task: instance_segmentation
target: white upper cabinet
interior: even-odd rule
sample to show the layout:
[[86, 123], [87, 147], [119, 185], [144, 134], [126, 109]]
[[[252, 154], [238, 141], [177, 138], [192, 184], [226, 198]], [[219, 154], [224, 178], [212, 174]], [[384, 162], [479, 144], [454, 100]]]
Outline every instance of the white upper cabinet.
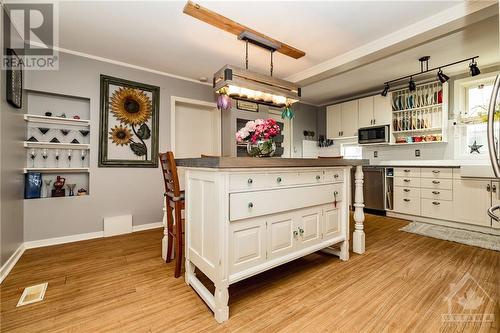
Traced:
[[368, 127], [373, 125], [374, 121], [374, 98], [373, 96], [369, 96], [358, 100], [359, 102], [359, 107], [358, 105], [359, 113], [359, 128]]
[[336, 105], [332, 105], [327, 107], [327, 138], [331, 139], [341, 137], [342, 117], [342, 112], [341, 103]]
[[390, 102], [390, 98], [387, 96], [376, 95], [372, 97], [374, 101], [373, 105], [373, 113], [374, 125], [383, 125], [390, 124], [392, 119], [392, 111]]
[[391, 123], [392, 115], [392, 111], [389, 98], [379, 95], [367, 97], [330, 106], [327, 107], [327, 136], [329, 139], [353, 137], [357, 137], [357, 132], [359, 128], [368, 127], [376, 125], [385, 125]]
[[342, 133], [341, 137], [352, 137], [357, 136], [358, 124], [358, 100], [346, 102], [341, 104], [342, 112], [342, 123], [341, 121], [342, 127], [341, 131]]

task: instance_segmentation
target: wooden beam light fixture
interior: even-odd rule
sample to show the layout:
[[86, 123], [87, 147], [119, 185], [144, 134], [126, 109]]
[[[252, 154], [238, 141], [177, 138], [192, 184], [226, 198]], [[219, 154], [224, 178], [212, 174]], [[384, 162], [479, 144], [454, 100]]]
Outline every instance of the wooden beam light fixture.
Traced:
[[220, 29], [238, 36], [245, 32], [257, 36], [262, 40], [265, 40], [267, 44], [277, 45], [276, 51], [287, 56], [297, 59], [305, 56], [305, 52], [300, 50], [285, 43], [281, 42], [234, 21], [226, 17], [201, 6], [191, 1], [188, 1], [185, 6], [183, 11], [184, 13]]

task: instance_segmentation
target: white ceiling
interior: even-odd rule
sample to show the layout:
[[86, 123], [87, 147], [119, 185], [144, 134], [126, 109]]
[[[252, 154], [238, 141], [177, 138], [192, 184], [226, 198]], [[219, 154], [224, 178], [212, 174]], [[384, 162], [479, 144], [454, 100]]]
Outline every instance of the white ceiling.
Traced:
[[[204, 76], [210, 78], [216, 70], [227, 64], [244, 66], [244, 44], [235, 36], [181, 13], [186, 1], [157, 2], [70, 1], [60, 3], [59, 11], [60, 15], [60, 47], [195, 79]], [[234, 20], [305, 51], [307, 55], [298, 61], [280, 54], [275, 55], [274, 70], [277, 77], [283, 78], [322, 62], [457, 4], [457, 1], [409, 1], [386, 2], [379, 1], [315, 2], [304, 1], [284, 2], [279, 1], [269, 2], [258, 1], [250, 2], [220, 2], [202, 1], [200, 4]], [[269, 54], [253, 46], [250, 50], [250, 70], [267, 72], [269, 68]]]
[[[420, 71], [420, 64], [418, 60], [421, 56], [430, 55], [429, 68], [433, 68], [443, 64], [449, 63], [473, 56], [479, 56], [478, 63], [480, 69], [490, 65], [500, 63], [499, 44], [499, 26], [498, 15], [493, 17], [469, 26], [465, 29], [386, 58], [357, 68], [307, 86], [303, 88], [303, 96], [309, 102], [315, 104], [327, 104], [367, 92], [373, 92], [373, 88], [383, 90], [383, 82]], [[466, 72], [468, 68], [468, 63], [463, 63], [443, 70], [448, 76]]]

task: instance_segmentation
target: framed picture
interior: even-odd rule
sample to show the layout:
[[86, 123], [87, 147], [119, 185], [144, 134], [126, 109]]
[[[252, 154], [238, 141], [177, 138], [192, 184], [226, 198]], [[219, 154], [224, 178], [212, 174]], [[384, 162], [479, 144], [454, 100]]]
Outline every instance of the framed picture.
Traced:
[[160, 87], [130, 81], [101, 74], [100, 81], [100, 100], [99, 167], [158, 167], [158, 141]]
[[19, 58], [13, 49], [7, 48], [6, 51], [8, 59], [11, 59], [9, 63], [12, 65], [8, 67], [6, 71], [6, 100], [13, 106], [17, 108], [22, 108], [22, 97], [23, 77], [22, 64]]
[[242, 110], [254, 112], [258, 112], [258, 104], [256, 103], [246, 101], [238, 100], [237, 101], [237, 109]]

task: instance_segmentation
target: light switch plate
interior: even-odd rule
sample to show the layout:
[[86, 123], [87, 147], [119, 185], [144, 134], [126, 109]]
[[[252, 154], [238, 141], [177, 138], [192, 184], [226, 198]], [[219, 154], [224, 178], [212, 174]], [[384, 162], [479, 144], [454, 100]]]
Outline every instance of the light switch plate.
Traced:
[[418, 149], [415, 150], [415, 155], [416, 157], [420, 157], [420, 150]]
[[377, 158], [378, 156], [378, 151], [374, 151], [374, 158]]

